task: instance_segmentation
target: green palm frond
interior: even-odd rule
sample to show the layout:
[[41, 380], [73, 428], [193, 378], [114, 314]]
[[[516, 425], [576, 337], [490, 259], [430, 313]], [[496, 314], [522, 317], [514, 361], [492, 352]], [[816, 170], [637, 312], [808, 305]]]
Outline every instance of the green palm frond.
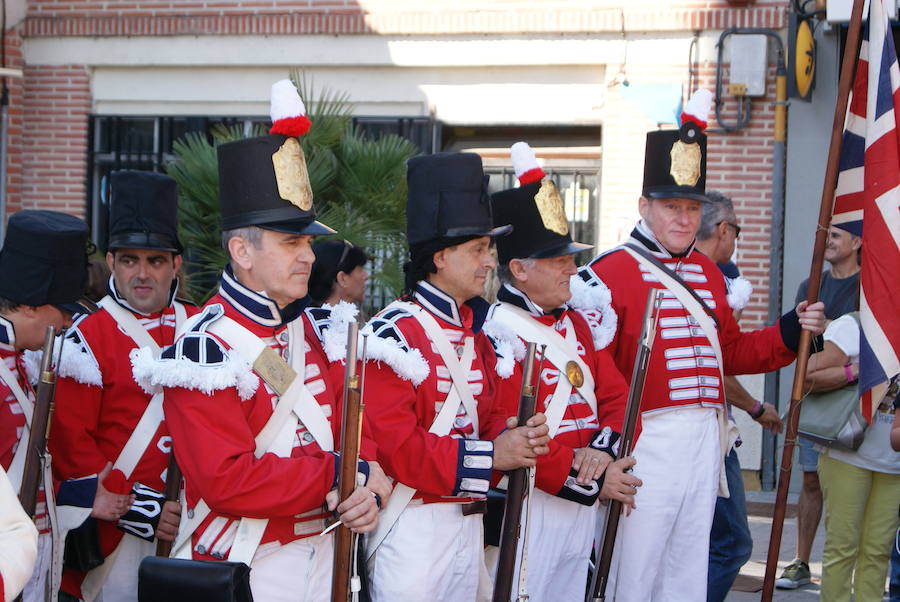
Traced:
[[[394, 135], [371, 139], [352, 127], [353, 108], [346, 93], [314, 89], [312, 80], [299, 71], [293, 71], [290, 76], [304, 100], [312, 125], [309, 133], [301, 138], [319, 220], [337, 230], [337, 235], [365, 248], [375, 259], [372, 268], [373, 283], [383, 291], [388, 299], [400, 292], [403, 282], [401, 267], [405, 257], [405, 205], [406, 195], [405, 162], [418, 151], [409, 141]], [[212, 128], [209, 134], [195, 132], [187, 134], [174, 143], [175, 159], [166, 166], [167, 172], [178, 182], [180, 234], [186, 247], [185, 260], [187, 276], [186, 289], [194, 302], [203, 303], [215, 292], [221, 270], [228, 258], [220, 245], [218, 186], [217, 145], [247, 137], [266, 134], [266, 128], [258, 123], [250, 127], [220, 124]]]

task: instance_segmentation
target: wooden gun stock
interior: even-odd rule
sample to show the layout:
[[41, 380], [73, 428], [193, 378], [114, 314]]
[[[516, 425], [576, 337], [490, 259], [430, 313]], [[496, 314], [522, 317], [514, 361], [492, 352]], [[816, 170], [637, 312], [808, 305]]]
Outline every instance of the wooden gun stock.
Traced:
[[[179, 501], [182, 476], [181, 470], [178, 465], [173, 451], [171, 451], [166, 476], [166, 482], [164, 494], [166, 502], [173, 501]], [[170, 557], [173, 542], [157, 539], [156, 552], [156, 556], [161, 557]]]
[[54, 327], [47, 326], [40, 369], [39, 381], [36, 388], [33, 414], [27, 442], [27, 448], [24, 464], [22, 482], [19, 494], [20, 503], [27, 514], [34, 518], [38, 495], [42, 480], [42, 460], [45, 456], [51, 423], [56, 379], [55, 368], [52, 363], [52, 357], [56, 333]]
[[[527, 468], [519, 468], [509, 473], [499, 551], [497, 571], [492, 602], [509, 602], [513, 583], [519, 538], [521, 534], [521, 518], [524, 501], [528, 488], [529, 475]], [[536, 404], [536, 387], [533, 383], [534, 379], [534, 363], [536, 343], [528, 343], [523, 364], [523, 374], [518, 413], [518, 424], [523, 425], [534, 415]], [[539, 370], [536, 378], [540, 378]]]
[[[617, 457], [617, 461], [631, 454], [637, 419], [640, 413], [640, 405], [653, 342], [655, 337], [661, 291], [651, 288], [648, 293], [644, 316], [633, 369]], [[606, 590], [613, 552], [623, 503], [610, 499], [608, 506], [603, 539], [591, 586], [591, 602], [603, 602], [606, 597]]]
[[[364, 405], [362, 399], [365, 365], [366, 344], [364, 337], [362, 359], [357, 361], [358, 324], [352, 321], [348, 326], [348, 336], [343, 401], [343, 412], [341, 442], [341, 456], [337, 487], [339, 495], [339, 503], [347, 499], [356, 488]], [[354, 592], [351, 582], [357, 539], [356, 535], [344, 525], [340, 525], [335, 530], [332, 602], [348, 602]]]

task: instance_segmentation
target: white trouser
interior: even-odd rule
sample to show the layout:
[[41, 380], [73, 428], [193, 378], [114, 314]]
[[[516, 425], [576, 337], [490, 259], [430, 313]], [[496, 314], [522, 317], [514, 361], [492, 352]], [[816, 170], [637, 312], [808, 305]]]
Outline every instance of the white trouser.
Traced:
[[643, 416], [642, 432], [633, 453], [636, 463], [633, 473], [644, 482], [635, 499], [637, 509], [620, 521], [606, 598], [618, 602], [706, 601], [709, 541], [721, 465], [717, 417], [714, 409], [704, 408], [684, 408]]
[[155, 555], [155, 542], [150, 542], [131, 535], [126, 534], [122, 539], [114, 555], [106, 559], [104, 563], [112, 562], [109, 572], [97, 598], [95, 602], [137, 602], [138, 596], [138, 573], [140, 564], [144, 557]]
[[250, 582], [254, 602], [327, 602], [331, 600], [332, 575], [334, 558], [333, 535], [323, 537], [314, 535], [283, 545], [273, 543], [262, 545], [257, 551], [251, 563]]
[[44, 602], [53, 598], [49, 597], [49, 576], [52, 559], [52, 537], [50, 533], [43, 533], [38, 536], [37, 554], [35, 565], [30, 578], [25, 587], [22, 594], [23, 602]]
[[[535, 488], [531, 502], [528, 529], [528, 542], [526, 574], [527, 593], [531, 602], [580, 602], [584, 599], [589, 567], [589, 560], [598, 512], [596, 505], [589, 507], [551, 495]], [[510, 600], [517, 600], [519, 587], [518, 576], [522, 553], [520, 544], [517, 556]]]
[[472, 602], [478, 599], [479, 584], [485, 571], [484, 562], [482, 514], [463, 516], [459, 504], [447, 503], [408, 505], [368, 563], [372, 602]]

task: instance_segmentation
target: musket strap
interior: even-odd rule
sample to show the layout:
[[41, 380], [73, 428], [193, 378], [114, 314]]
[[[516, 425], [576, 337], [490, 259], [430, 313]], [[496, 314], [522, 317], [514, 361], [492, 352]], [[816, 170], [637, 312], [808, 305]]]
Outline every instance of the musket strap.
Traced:
[[[394, 302], [389, 307], [401, 307], [407, 311], [411, 307], [421, 311], [410, 312], [424, 328], [440, 354], [451, 375], [453, 385], [428, 432], [440, 436], [445, 436], [449, 433], [461, 401], [467, 412], [471, 416], [469, 408], [462, 399], [461, 389], [471, 394], [468, 384], [468, 379], [461, 376], [469, 373], [474, 357], [474, 345], [472, 337], [466, 337], [462, 356], [459, 360], [454, 353], [445, 333], [431, 317], [432, 326], [437, 329], [437, 333], [432, 332], [431, 326], [419, 319], [423, 314], [431, 318], [427, 313], [416, 305], [400, 302]], [[380, 514], [378, 525], [375, 531], [366, 537], [366, 557], [370, 560], [415, 495], [416, 490], [397, 481], [386, 506]], [[442, 338], [446, 345], [441, 345], [435, 340]], [[457, 370], [450, 370], [451, 364], [456, 364]], [[477, 413], [471, 420], [477, 425]]]
[[720, 464], [719, 495], [728, 498], [729, 494], [724, 465], [724, 460], [730, 448], [730, 427], [725, 406], [724, 392], [725, 388], [725, 380], [723, 359], [721, 347], [715, 322], [710, 316], [708, 307], [704, 308], [696, 294], [689, 290], [682, 280], [667, 267], [661, 268], [626, 244], [623, 248], [661, 282], [679, 301], [697, 322], [703, 331], [713, 349], [718, 363], [720, 378], [720, 387], [723, 394], [722, 405], [716, 409], [719, 426], [720, 452]]
[[[527, 341], [546, 346], [545, 356], [560, 372], [556, 388], [550, 401], [545, 408], [550, 438], [554, 437], [558, 430], [568, 404], [571, 392], [575, 389], [588, 404], [596, 417], [597, 405], [595, 390], [595, 382], [590, 368], [586, 365], [577, 352], [577, 342], [574, 327], [569, 316], [564, 317], [566, 336], [564, 337], [552, 327], [538, 322], [531, 314], [509, 303], [500, 303], [495, 309], [494, 318], [512, 328], [517, 335]], [[581, 387], [574, 387], [568, 380], [565, 373], [565, 365], [572, 360], [579, 366], [584, 378]]]
[[26, 421], [26, 425], [7, 473], [14, 490], [18, 494], [21, 487], [25, 460], [27, 454], [29, 433], [33, 414], [33, 402], [20, 385], [17, 378], [7, 366], [5, 361], [0, 357], [0, 379], [9, 387], [22, 410]]

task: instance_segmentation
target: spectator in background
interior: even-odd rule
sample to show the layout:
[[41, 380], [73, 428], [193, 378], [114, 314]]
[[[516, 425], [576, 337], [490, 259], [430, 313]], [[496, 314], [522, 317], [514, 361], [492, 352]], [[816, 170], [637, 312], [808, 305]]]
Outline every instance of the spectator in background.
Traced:
[[[809, 560], [814, 539], [822, 515], [822, 493], [817, 472], [818, 452], [814, 450], [811, 442], [801, 438], [799, 442], [799, 463], [803, 471], [803, 483], [798, 502], [797, 526], [798, 530], [796, 559], [787, 566], [775, 585], [780, 588], [794, 589], [810, 582]], [[826, 320], [834, 320], [856, 309], [859, 283], [859, 255], [862, 242], [860, 238], [836, 227], [830, 227], [824, 257], [830, 264], [830, 268], [823, 272], [818, 300], [825, 302]], [[796, 300], [805, 300], [807, 296], [808, 278], [799, 285]]]
[[[739, 436], [724, 460], [730, 497], [717, 497], [710, 539], [707, 597], [708, 602], [724, 600], [740, 569], [750, 558], [753, 543], [748, 524], [743, 481], [739, 462], [735, 448], [741, 444]], [[721, 193], [707, 190], [706, 195], [710, 202], [702, 204], [702, 215], [695, 248], [717, 263], [724, 276], [728, 293], [727, 299], [737, 321], [749, 299], [752, 289], [750, 283], [739, 276], [737, 266], [731, 263], [740, 229], [731, 199]], [[734, 376], [726, 376], [724, 389], [730, 418], [732, 405], [742, 409], [765, 428], [779, 433], [782, 428], [782, 421], [773, 405], [756, 401]]]
[[315, 304], [335, 306], [342, 301], [357, 305], [363, 301], [369, 272], [364, 268], [369, 259], [363, 249], [345, 240], [330, 239], [313, 243], [313, 250], [316, 257], [310, 279], [310, 294]]
[[[860, 447], [855, 452], [832, 447], [823, 450], [817, 465], [824, 499], [826, 532], [821, 589], [821, 600], [825, 602], [844, 602], [854, 598], [859, 601], [882, 600], [892, 544], [898, 525], [897, 504], [900, 499], [900, 453], [891, 449], [893, 404], [897, 391], [895, 384], [873, 409], [871, 422]], [[806, 390], [813, 392], [832, 391], [853, 383], [858, 379], [860, 336], [858, 314], [854, 312], [831, 321], [824, 334], [824, 349], [810, 357], [806, 378]]]

